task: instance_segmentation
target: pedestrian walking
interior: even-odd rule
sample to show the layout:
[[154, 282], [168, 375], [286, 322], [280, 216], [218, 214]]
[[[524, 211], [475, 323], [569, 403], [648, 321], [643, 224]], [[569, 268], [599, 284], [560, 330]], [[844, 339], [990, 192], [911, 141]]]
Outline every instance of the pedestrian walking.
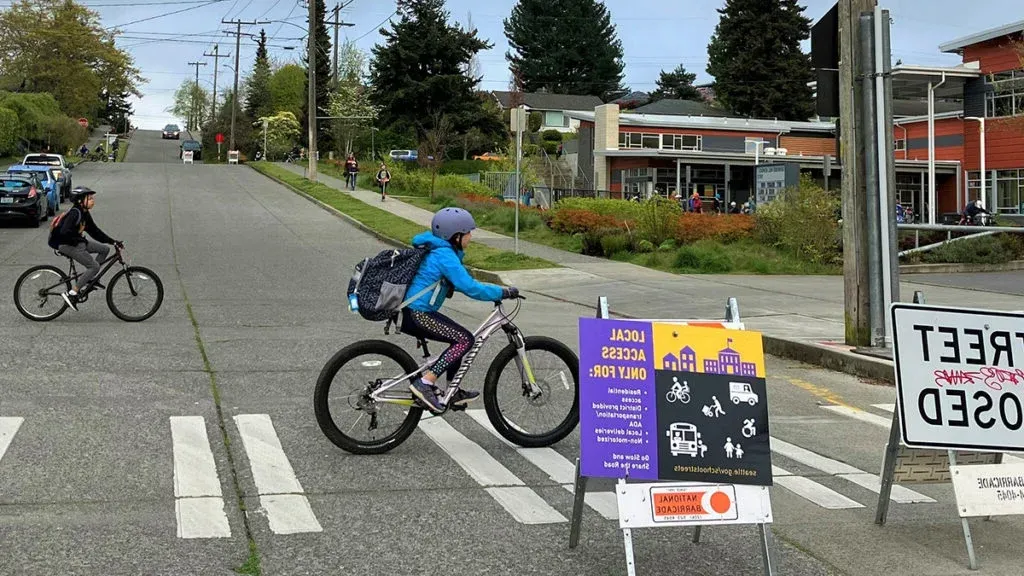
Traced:
[[381, 191], [381, 200], [383, 203], [386, 199], [386, 188], [387, 184], [390, 180], [391, 176], [384, 162], [381, 162], [379, 169], [376, 175], [376, 179]]

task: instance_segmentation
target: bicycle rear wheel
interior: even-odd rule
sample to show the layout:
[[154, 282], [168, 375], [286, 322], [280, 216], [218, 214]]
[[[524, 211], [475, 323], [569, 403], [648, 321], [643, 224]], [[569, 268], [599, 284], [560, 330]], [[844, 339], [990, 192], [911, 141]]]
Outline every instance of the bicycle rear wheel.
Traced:
[[[517, 350], [514, 345], [507, 346], [496, 355], [487, 373], [483, 392], [485, 409], [491, 423], [504, 438], [522, 447], [540, 447], [549, 446], [565, 438], [579, 422], [578, 359], [573, 351], [561, 342], [548, 337], [530, 336], [525, 338], [526, 355], [536, 383], [540, 388], [540, 395], [532, 395], [524, 373], [519, 368]], [[544, 417], [543, 412], [550, 412], [550, 416]]]
[[[347, 346], [335, 354], [326, 364], [319, 375], [314, 393], [314, 408], [317, 421], [322, 431], [333, 444], [353, 454], [381, 454], [392, 450], [403, 442], [414, 432], [422, 414], [422, 409], [415, 405], [407, 382], [401, 382], [384, 393], [387, 400], [375, 400], [370, 397], [385, 381], [415, 371], [418, 365], [406, 351], [391, 342], [379, 340], [366, 340]], [[366, 438], [355, 436], [360, 432], [365, 432]], [[354, 417], [351, 422], [344, 419]]]
[[21, 314], [32, 321], [47, 321], [55, 319], [63, 313], [68, 307], [61, 296], [62, 293], [71, 289], [70, 280], [66, 273], [53, 265], [40, 265], [29, 269], [20, 276], [16, 282], [14, 289], [14, 300], [16, 307]]
[[139, 322], [147, 319], [157, 312], [162, 302], [163, 296], [163, 285], [159, 277], [151, 269], [132, 266], [115, 274], [106, 289], [106, 299], [108, 306], [113, 314], [120, 319], [127, 322]]

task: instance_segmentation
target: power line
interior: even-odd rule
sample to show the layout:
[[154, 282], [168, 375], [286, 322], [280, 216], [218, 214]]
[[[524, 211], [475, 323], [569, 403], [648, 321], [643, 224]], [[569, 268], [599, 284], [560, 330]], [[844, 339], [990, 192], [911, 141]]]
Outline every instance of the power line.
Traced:
[[111, 26], [104, 28], [104, 30], [110, 30], [119, 28], [130, 25], [153, 20], [180, 13], [197, 9], [213, 4], [224, 2], [225, 0], [210, 0], [199, 5], [165, 13], [132, 21]]
[[353, 40], [350, 42], [357, 42], [363, 38], [374, 32], [378, 30], [393, 17], [398, 14], [397, 8], [393, 13], [383, 20], [377, 25], [373, 28], [367, 32]]

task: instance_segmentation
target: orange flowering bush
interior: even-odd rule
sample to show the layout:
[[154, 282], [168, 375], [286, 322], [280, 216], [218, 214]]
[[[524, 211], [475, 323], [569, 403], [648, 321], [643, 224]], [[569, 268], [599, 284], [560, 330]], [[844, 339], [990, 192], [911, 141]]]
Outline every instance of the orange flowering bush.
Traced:
[[555, 212], [550, 224], [552, 230], [565, 234], [570, 234], [593, 232], [598, 230], [619, 228], [620, 224], [613, 217], [601, 215], [587, 210], [575, 209], [560, 209]]
[[700, 213], [684, 213], [677, 218], [674, 236], [676, 241], [682, 244], [686, 244], [705, 239], [709, 239], [728, 243], [753, 236], [755, 225], [754, 219], [750, 215], [736, 214], [719, 215]]

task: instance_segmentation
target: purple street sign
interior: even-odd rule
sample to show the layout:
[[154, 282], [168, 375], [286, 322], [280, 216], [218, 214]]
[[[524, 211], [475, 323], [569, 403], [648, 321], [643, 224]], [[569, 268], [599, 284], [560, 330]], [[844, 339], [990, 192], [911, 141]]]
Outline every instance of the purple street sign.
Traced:
[[581, 473], [589, 477], [658, 479], [658, 451], [653, 334], [651, 322], [579, 318], [580, 347], [580, 401]]

